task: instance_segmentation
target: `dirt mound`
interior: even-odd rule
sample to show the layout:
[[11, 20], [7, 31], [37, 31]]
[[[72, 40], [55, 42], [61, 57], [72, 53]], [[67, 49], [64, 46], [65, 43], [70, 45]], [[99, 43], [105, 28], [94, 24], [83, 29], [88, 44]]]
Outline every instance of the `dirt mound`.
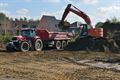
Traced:
[[91, 38], [86, 37], [84, 38], [78, 38], [74, 41], [69, 43], [66, 47], [65, 50], [71, 50], [76, 51], [83, 50], [92, 49], [93, 41]]
[[120, 53], [120, 49], [118, 46], [117, 47], [115, 42], [108, 42], [106, 39], [102, 38], [94, 39], [90, 37], [85, 37], [83, 38], [78, 38], [74, 41], [71, 41], [65, 48], [65, 50], [76, 51], [85, 50], [89, 51], [93, 51], [97, 52], [95, 51], [100, 52], [109, 52]]

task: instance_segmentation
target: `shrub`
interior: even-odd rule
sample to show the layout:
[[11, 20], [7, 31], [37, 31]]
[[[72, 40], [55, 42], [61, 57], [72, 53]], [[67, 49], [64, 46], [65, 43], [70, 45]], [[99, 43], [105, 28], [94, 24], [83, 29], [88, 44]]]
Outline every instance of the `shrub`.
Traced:
[[8, 35], [0, 35], [0, 43], [4, 43], [8, 42], [11, 38], [13, 36], [6, 34]]

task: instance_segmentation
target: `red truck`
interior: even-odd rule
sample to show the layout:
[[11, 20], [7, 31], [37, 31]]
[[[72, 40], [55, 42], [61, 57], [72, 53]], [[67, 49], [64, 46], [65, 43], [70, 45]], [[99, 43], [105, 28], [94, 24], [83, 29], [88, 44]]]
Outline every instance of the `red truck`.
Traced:
[[10, 51], [20, 50], [24, 52], [31, 50], [41, 51], [44, 47], [47, 47], [52, 46], [58, 49], [60, 49], [64, 47], [67, 43], [67, 41], [70, 39], [67, 35], [69, 34], [65, 32], [50, 32], [47, 30], [37, 30], [30, 28], [24, 28], [20, 30], [22, 32], [20, 32], [21, 34], [17, 36], [14, 36], [11, 40], [11, 41], [6, 44], [6, 48], [9, 52]]

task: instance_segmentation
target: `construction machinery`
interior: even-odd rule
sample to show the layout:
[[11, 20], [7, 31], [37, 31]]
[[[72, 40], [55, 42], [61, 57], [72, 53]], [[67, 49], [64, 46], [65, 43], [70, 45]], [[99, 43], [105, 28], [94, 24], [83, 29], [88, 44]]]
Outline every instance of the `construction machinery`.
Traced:
[[43, 44], [39, 36], [37, 36], [34, 29], [29, 28], [25, 28], [20, 30], [20, 34], [17, 36], [12, 37], [12, 38], [6, 45], [7, 52], [8, 51], [13, 51], [20, 50], [24, 52], [29, 51], [29, 50], [34, 48], [36, 51], [40, 51], [42, 49], [43, 45], [41, 44]]
[[[19, 50], [23, 51], [23, 52], [31, 50], [41, 51], [44, 48], [50, 47], [54, 47], [58, 50], [63, 49], [67, 46], [68, 47], [79, 49], [79, 47], [83, 47], [82, 48], [94, 50], [95, 49], [100, 49], [104, 50], [105, 45], [106, 46], [109, 46], [109, 40], [103, 36], [103, 28], [93, 28], [91, 20], [89, 16], [85, 13], [77, 8], [71, 4], [68, 4], [68, 5], [65, 10], [62, 17], [61, 21], [56, 25], [57, 24], [53, 25], [56, 27], [51, 27], [53, 28], [57, 28], [57, 27], [61, 29], [61, 31], [49, 31], [44, 22], [42, 24], [41, 28], [39, 29], [24, 28], [20, 30], [21, 32], [22, 33], [18, 36], [14, 36], [11, 40], [11, 41], [6, 44], [6, 49], [10, 51]], [[86, 23], [87, 24], [80, 24], [79, 28], [77, 30], [79, 31], [75, 35], [71, 37], [70, 35], [71, 31], [69, 34], [68, 29], [72, 29], [69, 22], [64, 21], [66, 17], [69, 13], [70, 12], [72, 12], [82, 18], [83, 18]], [[42, 21], [40, 22], [45, 21], [47, 20], [40, 20]], [[70, 40], [71, 42], [68, 45], [68, 43]], [[51, 26], [51, 22], [49, 20], [50, 24]], [[51, 21], [53, 21], [52, 19]], [[71, 45], [72, 44], [74, 45]]]
[[[66, 27], [66, 23], [65, 21], [64, 21], [67, 15], [71, 12], [72, 12], [82, 18], [83, 18], [86, 23], [87, 24], [82, 24], [80, 25], [81, 29], [81, 35], [95, 37], [93, 38], [98, 38], [103, 37], [103, 29], [101, 28], [94, 28], [92, 27], [92, 23], [90, 17], [85, 13], [80, 10], [71, 4], [68, 4], [68, 5], [65, 10], [65, 13], [64, 11], [60, 24], [59, 22], [59, 26], [63, 26], [63, 28]], [[67, 26], [68, 28], [69, 26], [70, 25]]]
[[47, 30], [43, 30], [28, 28], [23, 28], [20, 30], [20, 34], [18, 36], [14, 36], [6, 45], [7, 52], [8, 51], [16, 51], [16, 50], [24, 52], [31, 50], [41, 51], [42, 49], [47, 47], [50, 46], [57, 48], [58, 50], [63, 48], [67, 43], [67, 42], [70, 38], [68, 37], [66, 32], [50, 32]]
[[[43, 27], [47, 27], [43, 25], [41, 29], [36, 29], [24, 28], [20, 30], [21, 34], [17, 36], [14, 36], [11, 40], [11, 41], [7, 43], [6, 48], [6, 49], [10, 51], [11, 50], [20, 50], [24, 52], [27, 51], [32, 50], [41, 51], [42, 49], [47, 47], [50, 46], [54, 47], [59, 50], [60, 49], [62, 49], [67, 45], [68, 41], [72, 38], [68, 36], [70, 35], [69, 34], [66, 30], [66, 32], [62, 31], [48, 31], [48, 29], [43, 29]], [[92, 27], [90, 18], [86, 14], [75, 7], [71, 8], [72, 6], [70, 3], [66, 8], [64, 14], [63, 13], [62, 19], [59, 24], [59, 26], [63, 26], [63, 28], [66, 27], [62, 24], [67, 24], [69, 28], [69, 23], [64, 23], [64, 19], [65, 19], [69, 12], [72, 12], [79, 16], [83, 18], [87, 24], [81, 24], [82, 27], [81, 27], [79, 31], [80, 31], [78, 36], [75, 36], [77, 40], [78, 37], [86, 38], [90, 37], [95, 38], [99, 38], [103, 36], [103, 30], [101, 28], [97, 28], [97, 29]]]
[[[71, 4], [68, 4], [68, 5], [65, 10], [62, 17], [61, 22], [60, 21], [59, 25], [62, 29], [66, 29], [66, 30], [70, 28], [70, 23], [65, 21], [64, 21], [68, 14], [71, 12], [77, 15], [82, 18], [83, 18], [86, 23], [87, 24], [81, 24], [79, 30], [78, 34], [75, 35], [77, 36], [75, 36], [73, 41], [76, 42], [77, 40], [77, 44], [79, 44], [80, 47], [82, 45], [80, 44], [79, 43], [83, 42], [81, 43], [83, 44], [84, 42], [86, 44], [87, 43], [89, 44], [85, 46], [88, 48], [89, 47], [90, 48], [94, 48], [95, 44], [96, 41], [97, 43], [97, 41], [102, 39], [103, 37], [103, 28], [93, 28], [91, 20], [89, 16], [85, 13], [77, 8]], [[74, 44], [75, 46], [75, 43]]]

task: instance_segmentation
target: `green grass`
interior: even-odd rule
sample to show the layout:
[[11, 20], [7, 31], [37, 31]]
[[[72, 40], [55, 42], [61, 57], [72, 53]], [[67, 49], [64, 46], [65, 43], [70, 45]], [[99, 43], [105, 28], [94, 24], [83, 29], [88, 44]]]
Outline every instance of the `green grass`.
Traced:
[[0, 35], [0, 44], [3, 43], [1, 44], [8, 42], [11, 38], [12, 36], [8, 34], [9, 35]]

